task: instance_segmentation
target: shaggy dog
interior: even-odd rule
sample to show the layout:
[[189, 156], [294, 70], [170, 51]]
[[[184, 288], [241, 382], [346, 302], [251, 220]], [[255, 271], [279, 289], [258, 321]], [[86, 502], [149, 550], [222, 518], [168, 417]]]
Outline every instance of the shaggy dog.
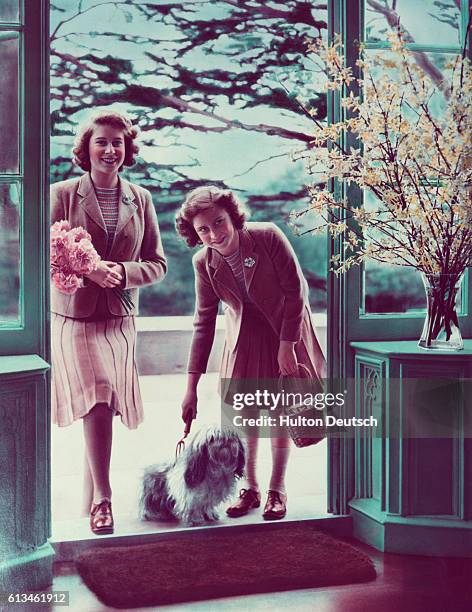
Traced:
[[143, 479], [140, 503], [140, 517], [145, 520], [168, 520], [177, 519], [188, 525], [196, 525], [208, 521], [218, 520], [219, 516], [216, 509], [219, 504], [231, 497], [234, 492], [236, 479], [242, 477], [245, 463], [245, 451], [239, 435], [234, 431], [212, 427], [197, 432], [186, 449], [171, 463], [153, 465], [146, 468]]

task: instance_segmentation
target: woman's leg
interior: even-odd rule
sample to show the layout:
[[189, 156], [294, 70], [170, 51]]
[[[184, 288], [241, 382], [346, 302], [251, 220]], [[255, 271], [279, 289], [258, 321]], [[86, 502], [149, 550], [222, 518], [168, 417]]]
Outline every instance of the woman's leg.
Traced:
[[272, 472], [269, 486], [269, 490], [277, 491], [286, 495], [285, 482], [285, 476], [288, 459], [290, 451], [291, 439], [288, 437], [284, 437], [280, 438], [271, 438], [272, 464]]
[[259, 438], [253, 434], [246, 437], [247, 446], [246, 469], [246, 479], [248, 488], [259, 492], [259, 488], [256, 471], [257, 453]]
[[83, 495], [82, 516], [87, 517], [89, 516], [90, 510], [92, 504], [93, 496], [93, 481], [89, 463], [88, 458], [87, 450], [85, 449], [84, 459], [83, 474]]
[[247, 452], [246, 457], [246, 488], [241, 489], [240, 495], [237, 501], [226, 510], [227, 515], [231, 517], [238, 517], [247, 514], [249, 510], [260, 506], [260, 496], [256, 473], [256, 466], [258, 442], [258, 437], [251, 432], [253, 435], [246, 435], [246, 448]]
[[93, 484], [93, 502], [97, 503], [104, 498], [111, 499], [111, 489], [109, 476], [112, 442], [112, 435], [113, 413], [106, 404], [97, 404], [83, 419], [86, 450], [89, 465]]

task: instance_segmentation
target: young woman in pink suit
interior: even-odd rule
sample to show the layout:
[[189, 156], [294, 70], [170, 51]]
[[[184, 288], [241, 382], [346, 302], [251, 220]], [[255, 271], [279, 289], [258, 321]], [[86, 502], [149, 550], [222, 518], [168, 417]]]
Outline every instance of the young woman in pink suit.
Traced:
[[[98, 534], [111, 533], [114, 527], [111, 505], [111, 488], [109, 474], [112, 440], [112, 419], [117, 414], [128, 428], [136, 428], [143, 419], [143, 411], [135, 360], [135, 310], [138, 288], [164, 279], [167, 267], [152, 199], [148, 191], [121, 178], [119, 174], [123, 167], [132, 165], [138, 148], [134, 142], [137, 132], [127, 117], [115, 112], [103, 112], [94, 116], [80, 128], [73, 152], [73, 162], [85, 171], [82, 176], [54, 184], [51, 188], [51, 222], [67, 219], [72, 227], [83, 226], [91, 235], [93, 245], [102, 259], [97, 269], [85, 279], [85, 286], [72, 295], [65, 295], [52, 286], [52, 419], [60, 426], [65, 426], [82, 417], [85, 442], [84, 512], [90, 514], [91, 531]], [[113, 288], [128, 289], [133, 303], [133, 309], [127, 309]]]
[[[308, 287], [294, 252], [286, 237], [273, 223], [247, 222], [244, 209], [231, 191], [210, 186], [197, 188], [188, 195], [177, 216], [176, 223], [177, 230], [190, 247], [204, 245], [193, 257], [196, 285], [196, 305], [193, 336], [188, 367], [188, 386], [182, 405], [182, 417], [185, 422], [196, 417], [198, 398], [197, 391], [199, 379], [206, 369], [214, 338], [216, 317], [220, 300], [226, 305], [225, 314], [226, 338], [220, 370], [221, 379], [275, 379], [281, 375], [294, 375], [297, 371], [297, 362], [306, 365], [313, 377], [322, 377], [324, 373], [324, 358], [312, 325], [308, 300]], [[290, 439], [286, 436], [272, 439], [272, 471], [267, 500], [262, 514], [265, 519], [280, 519], [286, 515], [286, 494], [284, 478], [289, 453]], [[256, 472], [258, 437], [249, 435], [246, 471], [248, 487], [241, 490], [239, 499], [226, 510], [230, 517], [240, 516], [260, 505], [260, 492]]]

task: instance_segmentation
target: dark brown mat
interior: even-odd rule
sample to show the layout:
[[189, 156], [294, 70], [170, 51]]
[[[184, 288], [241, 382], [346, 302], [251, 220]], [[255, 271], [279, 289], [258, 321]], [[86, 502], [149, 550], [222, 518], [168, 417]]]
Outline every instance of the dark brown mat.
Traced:
[[129, 608], [165, 604], [230, 596], [369, 581], [376, 577], [374, 566], [369, 557], [352, 546], [311, 528], [298, 526], [284, 528], [232, 533], [230, 529], [223, 533], [193, 532], [152, 544], [87, 551], [76, 559], [77, 568], [84, 582], [104, 604], [118, 608]]

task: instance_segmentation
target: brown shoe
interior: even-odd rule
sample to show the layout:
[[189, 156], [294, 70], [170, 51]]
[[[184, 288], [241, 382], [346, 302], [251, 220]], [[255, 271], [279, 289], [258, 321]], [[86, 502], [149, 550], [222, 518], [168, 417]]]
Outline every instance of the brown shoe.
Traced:
[[253, 508], [258, 508], [260, 505], [260, 493], [252, 489], [244, 489], [244, 488], [240, 490], [240, 495], [238, 500], [231, 506], [227, 508], [226, 512], [228, 516], [232, 518], [242, 516], [248, 513], [249, 510]]
[[100, 535], [110, 534], [114, 532], [114, 522], [111, 507], [111, 500], [105, 498], [97, 504], [92, 504], [90, 515], [90, 526], [93, 533]]
[[266, 520], [276, 520], [284, 518], [286, 514], [286, 506], [287, 496], [277, 491], [269, 490], [268, 493], [268, 497], [262, 517]]

